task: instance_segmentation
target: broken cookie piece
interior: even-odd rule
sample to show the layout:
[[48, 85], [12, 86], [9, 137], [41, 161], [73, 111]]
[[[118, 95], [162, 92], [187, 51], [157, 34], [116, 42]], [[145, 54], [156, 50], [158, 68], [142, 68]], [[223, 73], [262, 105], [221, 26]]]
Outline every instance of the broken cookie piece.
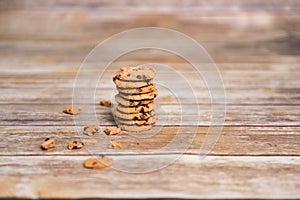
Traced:
[[75, 106], [71, 107], [73, 106], [68, 106], [64, 108], [63, 111], [63, 112], [67, 114], [74, 115], [79, 114], [81, 111], [81, 107], [77, 106]]
[[112, 149], [122, 149], [122, 145], [121, 142], [114, 141], [110, 141], [110, 143], [109, 148]]
[[121, 129], [118, 127], [106, 127], [104, 131], [105, 134], [108, 135], [115, 135], [120, 133]]
[[101, 169], [112, 165], [112, 159], [108, 157], [102, 156], [103, 157], [95, 158], [88, 158], [84, 163], [84, 167], [92, 169]]
[[92, 125], [84, 127], [83, 134], [90, 136], [91, 136], [95, 134], [100, 132], [101, 128], [97, 125]]
[[77, 149], [81, 149], [84, 145], [84, 143], [76, 141], [71, 141], [70, 143], [69, 141], [68, 148], [70, 150]]
[[100, 105], [111, 108], [112, 106], [112, 102], [109, 100], [101, 100], [100, 103]]
[[55, 139], [53, 138], [47, 138], [45, 139], [44, 139], [41, 145], [41, 147], [43, 150], [47, 150], [55, 147]]

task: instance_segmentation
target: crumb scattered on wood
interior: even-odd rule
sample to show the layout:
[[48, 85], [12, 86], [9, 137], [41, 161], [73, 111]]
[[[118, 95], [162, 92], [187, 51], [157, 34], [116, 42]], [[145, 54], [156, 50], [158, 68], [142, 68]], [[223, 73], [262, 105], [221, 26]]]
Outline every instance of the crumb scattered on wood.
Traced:
[[81, 149], [84, 145], [84, 143], [76, 141], [71, 141], [70, 143], [69, 141], [68, 148], [70, 150], [77, 149]]
[[77, 106], [75, 106], [71, 107], [73, 106], [68, 106], [64, 108], [63, 111], [63, 112], [67, 114], [74, 115], [79, 114], [81, 111], [81, 107]]
[[53, 138], [45, 138], [42, 143], [41, 146], [41, 147], [43, 150], [47, 150], [55, 147], [55, 139]]
[[100, 103], [100, 105], [107, 107], [111, 107], [110, 108], [112, 107], [112, 102], [109, 100], [101, 100]]
[[101, 128], [97, 125], [92, 125], [84, 127], [83, 134], [90, 136], [91, 136], [97, 133], [100, 133]]
[[84, 145], [89, 146], [90, 145], [94, 145], [98, 143], [99, 142], [95, 139], [85, 139], [82, 141]]
[[121, 129], [118, 127], [107, 127], [106, 129], [105, 127], [104, 133], [107, 135], [115, 135], [120, 133]]
[[122, 149], [122, 145], [121, 142], [114, 141], [110, 141], [110, 143], [109, 148], [112, 149]]
[[102, 156], [103, 157], [93, 158], [88, 158], [84, 163], [84, 167], [92, 169], [101, 169], [112, 165], [112, 159], [108, 157]]

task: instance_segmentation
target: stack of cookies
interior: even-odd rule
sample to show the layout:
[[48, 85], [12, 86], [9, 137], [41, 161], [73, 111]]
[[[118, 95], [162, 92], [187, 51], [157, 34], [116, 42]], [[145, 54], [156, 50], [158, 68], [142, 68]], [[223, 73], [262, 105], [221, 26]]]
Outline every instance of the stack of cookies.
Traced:
[[119, 127], [123, 130], [136, 132], [141, 131], [145, 131], [151, 129], [153, 124], [157, 121], [157, 116], [154, 111], [154, 100], [157, 96], [158, 92], [153, 81], [154, 76], [155, 78], [156, 72], [153, 67], [143, 66], [128, 66], [120, 69], [117, 73], [113, 78], [115, 84], [119, 93], [115, 97], [115, 99], [118, 104], [114, 112], [114, 116], [117, 123]]

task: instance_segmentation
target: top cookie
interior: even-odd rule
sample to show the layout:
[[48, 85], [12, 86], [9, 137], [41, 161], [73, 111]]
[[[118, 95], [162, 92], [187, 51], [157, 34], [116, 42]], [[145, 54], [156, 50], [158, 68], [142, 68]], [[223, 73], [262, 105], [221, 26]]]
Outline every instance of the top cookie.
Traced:
[[118, 79], [124, 81], [143, 81], [152, 79], [155, 77], [156, 73], [155, 69], [153, 67], [145, 66], [125, 66], [120, 69], [114, 77], [113, 80]]

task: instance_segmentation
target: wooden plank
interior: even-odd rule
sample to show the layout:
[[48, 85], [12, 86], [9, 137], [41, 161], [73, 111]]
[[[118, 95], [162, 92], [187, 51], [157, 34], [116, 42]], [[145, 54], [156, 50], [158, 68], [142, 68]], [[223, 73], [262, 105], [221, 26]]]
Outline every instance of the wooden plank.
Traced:
[[[26, 78], [33, 76], [32, 78], [37, 78], [38, 80], [42, 78], [60, 77], [65, 77], [74, 78], [79, 71], [80, 66], [83, 60], [77, 61], [56, 62], [55, 57], [44, 55], [39, 59], [38, 57], [28, 60], [25, 64], [21, 54], [11, 60], [9, 55], [4, 55], [0, 63], [0, 67], [1, 77], [18, 76], [22, 75]], [[221, 75], [228, 78], [238, 76], [239, 73], [244, 78], [255, 76], [257, 78], [261, 78], [265, 76], [271, 76], [279, 79], [278, 74], [283, 73], [284, 75], [290, 73], [289, 75], [293, 76], [293, 73], [300, 73], [300, 67], [299, 63], [270, 62], [266, 63], [254, 62], [249, 63], [243, 62], [237, 63], [217, 62], [216, 65]], [[138, 60], [140, 57], [151, 56], [160, 58], [161, 60], [157, 63], [168, 66], [172, 69], [184, 73], [195, 73], [193, 66], [182, 59], [180, 59], [163, 51], [151, 50], [145, 50], [148, 55], [144, 55], [144, 50], [141, 52], [136, 52], [127, 58], [123, 59], [117, 60], [110, 64], [105, 71], [108, 74], [114, 74], [121, 66], [132, 65], [143, 65], [144, 63]], [[106, 67], [103, 61], [96, 62], [90, 61], [85, 64], [94, 69], [89, 72], [94, 73], [99, 73], [99, 69], [103, 69]], [[211, 65], [207, 65], [200, 63], [195, 64], [201, 64], [201, 71], [211, 71]], [[164, 75], [169, 73], [170, 69], [164, 68], [160, 68], [158, 71]], [[43, 50], [39, 49], [39, 45], [34, 45], [34, 49]], [[26, 48], [20, 52], [22, 54], [26, 52]], [[163, 60], [166, 55], [169, 60]], [[53, 50], [61, 48], [59, 46], [53, 49]], [[35, 56], [32, 53], [28, 55]], [[145, 64], [149, 63], [149, 61]]]
[[[226, 92], [226, 103], [229, 105], [294, 105], [300, 105], [300, 97], [299, 88], [296, 86], [291, 88], [226, 88], [225, 91], [217, 88], [212, 90], [216, 94]], [[73, 98], [73, 88], [64, 88], [55, 86], [55, 84], [51, 84], [46, 87], [22, 88], [13, 88], [9, 87], [5, 88], [1, 88], [0, 97], [0, 103], [3, 107], [6, 104], [10, 104], [12, 109], [15, 104], [31, 104], [32, 102], [43, 105], [48, 104], [72, 104], [72, 98], [78, 100], [79, 98], [75, 96]], [[170, 86], [172, 88], [164, 88], [164, 86], [158, 84], [159, 95], [156, 100], [157, 104], [163, 105], [168, 104], [193, 104], [198, 103], [199, 105], [203, 105], [211, 104], [211, 97], [208, 89], [199, 87], [196, 86], [197, 82], [192, 82], [195, 86], [194, 89], [190, 88]], [[87, 97], [80, 98], [92, 103], [98, 104], [98, 101], [102, 99], [109, 99], [113, 100], [117, 92], [113, 83], [107, 83], [107, 85], [101, 84], [99, 88], [96, 90], [94, 100]], [[216, 97], [219, 101], [223, 102], [221, 97]], [[87, 88], [82, 86], [81, 90], [83, 91]]]
[[[286, 1], [280, 0], [275, 3], [271, 0], [267, 0], [263, 2], [259, 1], [251, 1], [249, 2], [241, 0], [226, 1], [212, 1], [198, 0], [191, 2], [165, 0], [159, 3], [158, 2], [154, 4], [148, 3], [145, 6], [145, 3], [137, 1], [125, 0], [122, 3], [118, 2], [114, 2], [106, 0], [95, 1], [91, 0], [76, 2], [76, 3], [70, 0], [55, 0], [51, 3], [47, 2], [39, 1], [26, 0], [21, 3], [12, 2], [8, 0], [2, 2], [2, 6], [5, 10], [10, 11], [35, 11], [39, 8], [43, 9], [46, 11], [51, 12], [53, 7], [57, 7], [61, 10], [75, 10], [75, 11], [79, 8], [93, 12], [97, 12], [100, 10], [108, 12], [104, 14], [110, 13], [107, 11], [119, 11], [121, 10], [131, 12], [139, 12], [139, 9], [143, 9], [143, 11], [161, 12], [162, 10], [167, 11], [173, 10], [176, 11], [182, 10], [182, 8], [200, 10], [206, 13], [205, 14], [218, 11], [236, 12], [237, 11], [250, 12], [261, 11], [262, 9], [266, 12], [289, 12], [296, 11], [300, 6], [298, 1]], [[287, 6], [291, 9], [287, 10], [286, 6]], [[202, 13], [198, 13], [199, 15], [204, 14]]]
[[[300, 117], [299, 110], [300, 106], [294, 106], [284, 105], [280, 106], [266, 105], [259, 106], [235, 105], [229, 105], [227, 108], [224, 126], [299, 126]], [[51, 105], [44, 103], [46, 104], [31, 105], [29, 106], [25, 104], [7, 105], [0, 105], [0, 109], [2, 110], [2, 114], [0, 117], [0, 126], [16, 126], [20, 125], [33, 126], [70, 126], [74, 125], [74, 120], [73, 116], [62, 113], [63, 108], [67, 105]], [[200, 105], [184, 104], [180, 105], [161, 105], [156, 107], [156, 112], [159, 118], [157, 122], [157, 126], [175, 125], [182, 125], [186, 126], [190, 125], [207, 126], [211, 126], [211, 110], [210, 105]], [[82, 107], [82, 112], [77, 121], [78, 125], [84, 126], [91, 123], [95, 123], [94, 118], [97, 120], [100, 125], [114, 125], [115, 123], [112, 114], [112, 110], [109, 108], [104, 108], [101, 106], [96, 106], [94, 110], [86, 110], [94, 107], [93, 105]], [[216, 107], [216, 109], [222, 108], [223, 106], [219, 107]], [[222, 125], [218, 123], [214, 125]]]
[[[199, 35], [197, 39], [192, 35], [188, 35], [198, 41], [203, 46], [213, 59], [215, 62], [242, 63], [299, 63], [299, 59], [297, 55], [299, 54], [299, 49], [293, 41], [298, 41], [297, 36], [281, 35], [283, 29], [280, 29], [279, 33], [269, 37], [262, 38], [254, 38], [261, 32], [257, 32], [250, 36], [252, 39], [249, 38], [244, 41], [236, 42], [235, 38], [237, 37], [244, 38], [244, 33], [222, 42], [205, 42]], [[1, 49], [2, 53], [1, 60], [5, 61], [18, 60], [22, 61], [23, 60], [36, 61], [42, 63], [48, 62], [50, 61], [58, 63], [65, 62], [82, 62], [91, 50], [103, 40], [108, 38], [112, 35], [106, 35], [102, 40], [98, 38], [93, 40], [81, 42], [53, 42], [49, 39], [42, 42], [29, 41], [7, 40], [6, 42], [2, 42]], [[174, 55], [160, 51], [158, 55], [154, 56], [155, 51], [147, 50], [142, 50], [126, 54], [118, 59], [125, 60], [134, 60], [135, 63], [139, 62], [142, 63], [160, 62], [168, 60], [175, 60], [181, 62], [186, 62], [185, 60], [181, 59]], [[124, 41], [124, 45], [131, 43], [135, 41]], [[98, 59], [94, 59], [95, 62], [102, 62]], [[110, 55], [110, 50], [106, 52]], [[274, 56], [275, 52], [279, 56]], [[18, 45], [18, 49], [14, 47]], [[85, 38], [85, 36], [81, 36], [80, 37]], [[118, 47], [116, 47], [111, 49], [112, 50]]]
[[[216, 2], [210, 3], [206, 1], [193, 2], [191, 3], [176, 1], [176, 3], [167, 2], [151, 4], [146, 6], [138, 3], [128, 2], [122, 3], [118, 5], [105, 2], [91, 2], [76, 4], [72, 2], [63, 2], [51, 4], [43, 3], [37, 4], [30, 1], [20, 4], [7, 3], [3, 5], [2, 16], [3, 21], [10, 21], [14, 19], [19, 18], [15, 26], [2, 25], [9, 30], [4, 29], [3, 33], [14, 33], [20, 35], [24, 35], [37, 34], [41, 35], [46, 34], [58, 35], [54, 30], [60, 30], [59, 35], [75, 35], [84, 32], [96, 32], [100, 33], [104, 29], [106, 33], [118, 29], [125, 29], [131, 27], [160, 26], [171, 27], [175, 28], [178, 23], [182, 26], [184, 17], [188, 17], [196, 19], [207, 26], [211, 26], [211, 22], [222, 24], [236, 24], [240, 27], [249, 26], [253, 29], [259, 27], [267, 27], [279, 23], [278, 21], [289, 21], [285, 18], [280, 16], [297, 15], [299, 10], [299, 4], [297, 1], [289, 2], [277, 2], [275, 3], [271, 0], [265, 1], [269, 3], [255, 2], [251, 3], [240, 0], [228, 3]], [[268, 15], [279, 16], [276, 21]], [[18, 34], [18, 28], [23, 29], [23, 32]], [[38, 26], [40, 28], [39, 32], [34, 32]], [[32, 27], [25, 26], [31, 22]], [[49, 15], [43, 15], [46, 11]], [[208, 29], [197, 29], [199, 31]], [[25, 13], [27, 14], [25, 18], [23, 17]], [[188, 21], [193, 22], [190, 18]], [[42, 22], [47, 21], [47, 24]], [[132, 23], [126, 23], [128, 21]]]
[[[202, 198], [300, 198], [300, 145], [300, 116], [299, 112], [300, 100], [299, 76], [300, 70], [299, 43], [300, 23], [300, 3], [296, 0], [288, 1], [280, 0], [252, 1], [236, 0], [214, 1], [198, 0], [189, 2], [165, 0], [156, 3], [125, 0], [121, 3], [107, 0], [96, 1], [92, 0], [75, 2], [71, 0], [37, 1], [27, 0], [21, 1], [0, 1], [0, 141], [0, 197], [25, 198]], [[95, 94], [95, 102], [85, 101], [78, 133], [72, 116], [61, 113], [64, 106], [71, 105], [73, 84], [81, 62], [98, 43], [116, 33], [132, 28], [149, 26], [169, 28], [183, 32], [200, 43], [217, 63], [226, 89], [228, 106], [224, 127], [214, 147], [205, 159], [200, 160], [199, 151], [210, 126], [211, 114], [210, 96], [201, 77], [196, 76], [184, 59], [166, 52], [151, 49], [129, 53], [117, 59], [105, 73]], [[176, 69], [189, 80], [199, 80], [192, 83], [199, 101], [195, 102], [187, 92], [180, 95], [181, 105], [168, 90], [160, 85], [156, 111], [159, 115], [159, 121], [153, 129], [159, 131], [154, 135], [143, 133], [136, 134], [124, 132], [111, 138], [101, 133], [92, 137], [82, 136], [83, 126], [96, 122], [92, 119], [95, 113], [101, 128], [115, 124], [110, 109], [98, 106], [98, 100], [113, 98], [114, 85], [110, 79], [117, 69], [124, 65], [141, 64], [150, 62], [163, 63]], [[93, 155], [105, 154], [114, 158], [113, 167], [102, 170], [89, 170], [82, 167], [83, 161]], [[99, 144], [74, 151], [67, 150], [66, 145], [71, 139], [96, 138]], [[171, 85], [182, 91], [186, 91], [187, 87], [181, 84], [167, 71], [161, 70], [157, 77], [157, 84], [164, 80], [170, 80], [166, 86]], [[46, 152], [40, 149], [40, 142], [47, 137], [56, 137], [57, 147]], [[109, 141], [121, 141], [124, 149], [118, 150], [108, 148]], [[96, 74], [103, 63], [101, 59], [89, 60], [89, 65], [98, 66], [91, 73]], [[147, 170], [160, 168], [158, 164], [162, 164], [161, 169], [151, 173], [141, 173]], [[198, 126], [190, 146], [186, 144]], [[202, 72], [208, 72], [212, 69], [203, 65]], [[85, 83], [79, 86], [84, 90], [91, 86]], [[141, 174], [121, 173], [122, 169]], [[163, 167], [170, 161], [176, 161], [173, 165]], [[109, 54], [118, 47], [113, 47], [105, 53]], [[217, 128], [222, 124], [216, 124], [210, 128]], [[221, 91], [218, 85], [213, 92]], [[123, 41], [125, 45], [135, 41]], [[199, 108], [199, 117], [194, 113]], [[214, 131], [211, 136], [218, 137]], [[86, 100], [86, 96], [79, 99]]]
[[[87, 136], [82, 133], [84, 127], [78, 127], [78, 133], [75, 126], [71, 127], [51, 126], [37, 126], [33, 127], [27, 126], [9, 126], [7, 127], [0, 127], [0, 133], [2, 142], [0, 145], [0, 155], [12, 156], [27, 155], [90, 155], [91, 153], [100, 154], [118, 155], [145, 154], [199, 154], [205, 136], [207, 136], [208, 127], [199, 127], [197, 131], [195, 128], [186, 128], [183, 130], [178, 127], [164, 127], [155, 134], [143, 133], [134, 134], [123, 132], [116, 136], [108, 137], [102, 132], [93, 136]], [[262, 156], [281, 155], [296, 155], [300, 156], [300, 148], [299, 144], [300, 136], [300, 127], [224, 127], [215, 145], [208, 155], [258, 155]], [[81, 141], [85, 139], [92, 139], [99, 141], [96, 145], [91, 146], [87, 146], [83, 149], [71, 151], [67, 149], [67, 145], [70, 141], [75, 140]], [[56, 140], [56, 148], [46, 151], [42, 151], [40, 147], [41, 141], [48, 137], [54, 137]], [[109, 141], [118, 141], [122, 143], [123, 148], [120, 150], [108, 149]], [[162, 149], [167, 145], [169, 145], [168, 149]], [[194, 137], [191, 141], [189, 137]]]
[[[297, 88], [300, 82], [299, 78], [300, 74], [300, 70], [291, 72], [292, 71], [260, 71], [256, 72], [244, 71], [237, 71], [220, 72], [223, 80], [223, 87], [229, 90], [233, 88], [243, 89], [272, 88]], [[63, 88], [73, 88], [76, 80], [76, 74], [77, 70], [62, 70], [62, 69], [55, 72], [41, 73], [21, 74], [19, 71], [16, 75], [13, 71], [9, 74], [1, 73], [0, 78], [0, 88], [42, 88], [53, 86]], [[101, 80], [98, 85], [105, 89], [108, 88], [113, 89], [115, 86], [112, 81], [112, 77], [117, 70], [108, 70], [101, 78]], [[182, 71], [181, 74], [187, 81], [194, 77], [199, 77], [197, 81], [197, 85], [195, 84], [196, 89], [203, 89], [207, 87], [204, 81], [206, 77], [201, 77], [201, 74], [198, 75], [193, 72]], [[172, 75], [166, 71], [159, 71], [159, 73], [155, 79], [156, 84], [167, 82], [163, 80], [168, 80], [169, 83], [173, 84], [177, 84], [178, 87], [184, 87], [184, 85], [178, 84], [178, 80], [172, 79]], [[77, 85], [81, 88], [89, 88], [85, 85]], [[88, 76], [86, 76], [85, 80], [88, 80]], [[216, 79], [219, 77], [213, 77]]]
[[200, 159], [196, 156], [188, 155], [181, 156], [175, 163], [154, 172], [133, 174], [121, 172], [117, 169], [129, 170], [131, 166], [131, 172], [143, 172], [150, 165], [156, 164], [172, 156], [112, 156], [113, 162], [113, 167], [101, 170], [93, 170], [85, 169], [82, 165], [87, 156], [20, 156], [16, 157], [6, 156], [1, 156], [0, 174], [2, 178], [0, 181], [2, 186], [6, 186], [0, 188], [0, 196], [5, 197], [40, 198], [130, 198], [134, 197], [147, 198], [224, 198], [224, 195], [233, 198], [282, 198], [286, 199], [295, 198], [300, 198], [299, 193], [300, 161], [300, 157], [279, 157], [281, 156], [262, 157], [240, 156], [228, 157], [209, 156], [204, 159]]

